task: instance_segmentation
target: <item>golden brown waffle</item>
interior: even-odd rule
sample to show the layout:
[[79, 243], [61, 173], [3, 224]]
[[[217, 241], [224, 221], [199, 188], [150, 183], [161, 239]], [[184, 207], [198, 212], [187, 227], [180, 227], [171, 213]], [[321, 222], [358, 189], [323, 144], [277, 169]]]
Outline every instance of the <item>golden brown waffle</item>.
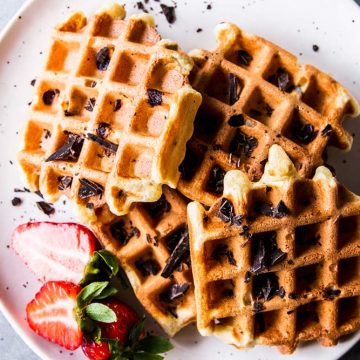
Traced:
[[202, 335], [216, 335], [224, 341], [241, 348], [258, 344], [275, 345], [284, 353], [291, 353], [300, 342], [316, 340], [325, 346], [335, 345], [341, 336], [356, 331], [360, 326], [360, 198], [341, 186], [326, 167], [320, 166], [311, 180], [300, 176], [289, 158], [279, 145], [273, 145], [269, 152], [269, 161], [266, 165], [264, 174], [259, 182], [252, 183], [246, 174], [238, 170], [229, 171], [225, 176], [223, 198], [218, 200], [208, 212], [197, 201], [188, 205], [188, 218], [192, 267], [194, 278], [198, 328]]
[[216, 29], [217, 47], [214, 51], [196, 50], [190, 53], [196, 63], [190, 84], [203, 95], [203, 101], [195, 121], [194, 134], [188, 145], [186, 157], [181, 167], [182, 175], [178, 188], [185, 196], [210, 206], [222, 193], [224, 175], [226, 171], [238, 168], [247, 172], [254, 182], [261, 177], [270, 146], [275, 143], [281, 145], [293, 160], [301, 175], [311, 176], [313, 170], [323, 162], [322, 157], [324, 150], [329, 143], [347, 151], [351, 146], [353, 137], [341, 126], [344, 118], [359, 115], [359, 106], [346, 89], [326, 74], [310, 65], [299, 65], [295, 56], [264, 39], [244, 32], [231, 23], [221, 23]]
[[161, 40], [154, 27], [154, 18], [146, 14], [133, 16], [124, 21], [125, 11], [121, 5], [114, 6], [99, 13], [88, 22], [82, 13], [76, 13], [55, 30], [44, 74], [36, 81], [36, 98], [32, 105], [25, 132], [23, 148], [19, 155], [19, 162], [31, 190], [40, 190], [48, 201], [53, 202], [64, 192], [92, 217], [92, 208], [102, 204], [105, 198], [112, 212], [120, 215], [126, 213], [133, 202], [146, 202], [159, 200], [163, 183], [175, 188], [180, 175], [178, 167], [185, 155], [185, 144], [192, 134], [194, 117], [202, 97], [188, 85], [188, 75], [193, 65], [191, 58], [179, 51], [176, 44], [168, 40]]
[[[122, 267], [126, 273], [137, 297], [145, 308], [162, 327], [168, 335], [172, 336], [185, 326], [195, 320], [195, 305], [192, 275], [190, 267], [190, 257], [188, 243], [188, 234], [186, 220], [186, 208], [187, 200], [175, 190], [165, 187], [163, 194], [157, 203], [138, 204], [126, 215], [120, 217], [112, 214], [106, 204], [96, 210], [97, 220], [88, 224], [94, 232], [104, 247], [116, 255]], [[178, 260], [175, 271], [166, 274], [165, 270], [170, 254], [178, 255]], [[171, 291], [173, 292], [169, 299]]]

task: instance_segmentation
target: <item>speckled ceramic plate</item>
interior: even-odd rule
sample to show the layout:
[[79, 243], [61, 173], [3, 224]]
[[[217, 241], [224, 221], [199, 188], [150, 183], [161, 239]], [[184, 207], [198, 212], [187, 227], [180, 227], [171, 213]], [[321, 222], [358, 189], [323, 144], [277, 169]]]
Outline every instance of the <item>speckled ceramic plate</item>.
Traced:
[[[81, 9], [90, 14], [101, 6], [102, 0], [33, 0], [27, 2], [2, 34], [0, 46], [0, 170], [1, 177], [0, 196], [0, 247], [1, 251], [0, 270], [0, 307], [15, 329], [30, 347], [43, 359], [84, 359], [81, 351], [71, 353], [43, 340], [30, 331], [25, 320], [25, 304], [41, 286], [8, 247], [11, 233], [17, 224], [33, 219], [44, 220], [49, 219], [35, 207], [36, 195], [25, 193], [14, 193], [14, 188], [22, 187], [15, 163], [16, 153], [20, 139], [19, 135], [27, 105], [33, 95], [30, 82], [40, 72], [48, 45], [50, 33], [54, 25], [74, 10]], [[360, 8], [353, 0], [234, 0], [178, 1], [176, 12], [177, 20], [171, 27], [160, 12], [159, 3], [151, 0], [146, 6], [156, 17], [160, 32], [164, 37], [176, 40], [187, 50], [197, 47], [213, 48], [214, 43], [213, 28], [218, 23], [225, 20], [235, 22], [248, 31], [261, 35], [300, 56], [301, 61], [311, 63], [330, 73], [360, 99], [360, 48], [357, 43], [360, 32]], [[280, 359], [276, 349], [260, 347], [246, 351], [239, 351], [223, 344], [214, 338], [203, 338], [198, 335], [195, 326], [190, 326], [173, 339], [175, 349], [168, 354], [167, 359], [231, 359], [238, 357], [245, 359]], [[353, 191], [360, 193], [360, 118], [345, 125], [355, 136], [353, 150], [347, 154], [329, 150], [329, 162], [336, 167], [339, 178]], [[338, 346], [331, 348], [321, 348], [316, 342], [300, 346], [291, 359], [335, 359], [347, 351], [360, 337], [359, 332], [340, 342]], [[61, 203], [56, 206], [56, 213], [50, 220], [71, 220], [71, 210]], [[21, 206], [13, 207], [10, 202], [15, 195], [24, 200]], [[139, 11], [133, 8], [135, 1], [127, 1], [126, 8], [130, 14]], [[319, 45], [319, 52], [313, 52], [313, 44]], [[135, 298], [128, 294], [129, 301], [136, 303]], [[163, 1], [171, 5], [170, 0]]]

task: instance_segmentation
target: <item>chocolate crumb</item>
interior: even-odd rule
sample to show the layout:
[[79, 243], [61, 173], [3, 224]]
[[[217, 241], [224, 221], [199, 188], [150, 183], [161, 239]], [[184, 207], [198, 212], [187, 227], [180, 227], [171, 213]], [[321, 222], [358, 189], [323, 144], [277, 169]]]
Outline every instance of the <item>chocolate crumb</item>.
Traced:
[[121, 108], [122, 102], [121, 104], [121, 99], [116, 99], [114, 103], [113, 111], [115, 112], [119, 110]]
[[160, 266], [159, 265], [155, 260], [151, 259], [146, 259], [148, 260], [139, 260], [135, 261], [135, 265], [137, 269], [141, 272], [142, 276], [145, 277], [152, 275], [156, 275], [160, 270]]
[[84, 107], [86, 111], [92, 112], [94, 109], [94, 107], [96, 103], [96, 99], [92, 97], [91, 98], [90, 97]]
[[162, 103], [162, 97], [163, 93], [162, 92], [155, 89], [149, 89], [147, 90], [148, 98], [148, 102], [152, 107], [163, 104]]
[[119, 220], [111, 225], [110, 228], [110, 232], [113, 238], [118, 241], [122, 245], [126, 245], [130, 239], [134, 236], [138, 238], [140, 237], [140, 231], [135, 227], [130, 226], [130, 227], [125, 226], [125, 224], [123, 220]]
[[312, 46], [312, 48], [314, 52], [318, 52], [319, 50], [319, 46], [315, 44]]
[[198, 33], [202, 32], [204, 30], [201, 28], [199, 28], [195, 31]]
[[257, 301], [255, 301], [253, 305], [253, 311], [256, 313], [258, 313], [262, 311], [263, 309], [264, 311], [264, 307], [263, 304]]
[[239, 157], [243, 155], [246, 157], [250, 157], [253, 151], [258, 145], [258, 141], [255, 137], [249, 136], [239, 130], [241, 129], [236, 129], [235, 135], [232, 140], [229, 146], [229, 152], [234, 155]]
[[207, 184], [207, 188], [209, 191], [214, 193], [218, 195], [221, 195], [223, 191], [223, 185], [224, 177], [226, 173], [227, 172], [220, 167], [220, 166], [216, 165], [212, 168]]
[[174, 23], [176, 19], [175, 12], [175, 7], [173, 6], [168, 6], [164, 4], [160, 4], [160, 6], [165, 16], [168, 23], [172, 24]]
[[58, 89], [51, 89], [44, 92], [42, 98], [44, 104], [48, 106], [50, 106], [52, 105], [55, 98], [60, 92]]
[[289, 210], [283, 201], [281, 200], [276, 207], [273, 207], [269, 204], [260, 203], [256, 203], [254, 207], [256, 212], [262, 215], [263, 215], [275, 218], [280, 219], [287, 216], [289, 214]]
[[36, 80], [37, 79], [32, 79], [30, 83], [32, 85], [30, 86], [35, 86]]
[[269, 77], [268, 80], [271, 83], [276, 86], [282, 91], [287, 91], [292, 90], [293, 86], [291, 82], [290, 76], [288, 72], [285, 68], [279, 67], [274, 74]]
[[70, 176], [60, 176], [56, 179], [58, 179], [58, 189], [61, 191], [66, 190], [66, 189], [71, 187], [73, 178]]
[[166, 302], [172, 302], [178, 300], [184, 296], [190, 287], [191, 286], [187, 283], [179, 284], [176, 283], [171, 285], [167, 291], [163, 292], [160, 296], [160, 300]]
[[18, 206], [22, 204], [22, 200], [18, 197], [14, 197], [11, 202], [13, 206]]
[[96, 65], [98, 70], [102, 71], [106, 71], [109, 65], [110, 61], [110, 51], [108, 47], [104, 47], [98, 51], [96, 55]]
[[230, 73], [229, 75], [228, 73], [229, 85], [229, 105], [233, 105], [234, 104], [239, 100], [240, 94], [240, 84], [239, 80], [235, 74]]
[[323, 295], [325, 299], [332, 300], [339, 296], [341, 294], [341, 290], [332, 288], [333, 287], [329, 287], [324, 290], [324, 295]]
[[100, 122], [98, 125], [97, 130], [96, 128], [96, 133], [99, 137], [104, 138], [107, 136], [110, 126], [109, 124], [104, 122]]
[[278, 291], [278, 294], [280, 298], [284, 298], [285, 297], [285, 293], [286, 293], [284, 288], [285, 287], [281, 286]]
[[106, 140], [99, 136], [89, 133], [88, 132], [87, 137], [88, 139], [98, 144], [104, 148], [104, 149], [108, 150], [112, 153], [116, 153], [118, 148], [118, 145], [116, 144]]
[[38, 201], [40, 202], [36, 202], [37, 207], [45, 214], [49, 216], [55, 213], [55, 209], [48, 203], [44, 201]]
[[305, 124], [299, 123], [298, 125], [293, 128], [293, 132], [296, 138], [301, 142], [306, 145], [310, 144], [315, 138], [316, 137], [318, 132], [315, 129], [313, 125], [307, 123]]

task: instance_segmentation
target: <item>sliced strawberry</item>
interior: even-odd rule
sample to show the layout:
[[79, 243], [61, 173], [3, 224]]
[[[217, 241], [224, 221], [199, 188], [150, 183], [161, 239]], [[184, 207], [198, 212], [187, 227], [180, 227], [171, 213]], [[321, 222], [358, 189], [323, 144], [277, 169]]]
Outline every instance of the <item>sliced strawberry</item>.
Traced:
[[81, 345], [83, 335], [81, 330], [78, 325], [74, 312], [74, 308], [76, 303], [76, 298], [82, 287], [68, 282], [60, 281], [58, 282], [52, 281], [44, 284], [31, 302], [26, 306], [27, 320], [31, 329], [39, 335], [67, 349], [72, 350], [76, 349]]
[[12, 247], [38, 278], [42, 282], [59, 280], [79, 283], [83, 275], [84, 269], [96, 247], [96, 239], [89, 229], [79, 224], [70, 223], [34, 222], [24, 224], [17, 227], [12, 236]]

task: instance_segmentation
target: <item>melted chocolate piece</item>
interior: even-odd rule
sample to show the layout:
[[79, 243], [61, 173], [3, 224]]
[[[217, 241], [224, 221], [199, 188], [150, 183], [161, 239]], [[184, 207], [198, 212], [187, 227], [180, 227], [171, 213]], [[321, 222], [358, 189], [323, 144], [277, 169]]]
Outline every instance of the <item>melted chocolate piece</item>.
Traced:
[[276, 241], [276, 233], [274, 232], [263, 234], [263, 235], [258, 241], [254, 242], [252, 251], [254, 255], [253, 258], [253, 263], [250, 269], [251, 273], [257, 274], [266, 269], [284, 260], [287, 254], [278, 248]]
[[253, 280], [253, 293], [255, 298], [258, 299], [263, 299], [266, 301], [271, 300], [274, 296], [278, 294], [279, 290], [279, 288], [278, 277], [273, 273], [267, 273], [259, 276], [255, 276]]
[[306, 145], [310, 144], [316, 137], [318, 132], [314, 130], [314, 126], [310, 124], [306, 124], [298, 123], [293, 129], [293, 133], [296, 138], [302, 143]]
[[98, 128], [96, 129], [96, 133], [99, 137], [104, 138], [107, 136], [108, 131], [110, 127], [110, 125], [108, 123], [102, 122], [98, 124]]
[[327, 124], [321, 132], [321, 136], [326, 137], [324, 136], [329, 136], [333, 131], [333, 129], [331, 125], [329, 124]]
[[179, 284], [175, 283], [170, 286], [167, 291], [163, 292], [160, 296], [160, 299], [165, 302], [170, 303], [177, 300], [181, 299], [186, 293], [190, 287], [191, 286], [187, 283]]
[[162, 277], [167, 278], [180, 266], [182, 262], [187, 261], [190, 259], [189, 236], [188, 229], [183, 229], [181, 236], [179, 240], [174, 249], [169, 257], [163, 270], [161, 274]]
[[106, 71], [109, 65], [110, 61], [110, 51], [108, 47], [104, 47], [98, 51], [96, 55], [96, 65], [98, 70], [102, 71]]
[[135, 235], [138, 239], [140, 236], [140, 231], [135, 227], [130, 227], [128, 230], [125, 225], [124, 221], [120, 220], [111, 225], [110, 228], [110, 232], [112, 236], [115, 240], [119, 241], [121, 245], [126, 245], [129, 240]]
[[216, 246], [212, 253], [211, 257], [215, 260], [219, 262], [221, 262], [222, 258], [225, 257], [230, 265], [236, 266], [236, 261], [233, 255], [233, 253], [228, 247], [226, 244], [220, 244]]
[[163, 104], [162, 103], [162, 97], [163, 93], [162, 92], [155, 89], [148, 89], [147, 92], [148, 98], [148, 102], [152, 107]]
[[229, 120], [228, 121], [228, 125], [232, 127], [237, 127], [241, 126], [245, 124], [244, 116], [242, 114], [239, 114], [231, 116]]
[[211, 192], [216, 193], [214, 194], [221, 195], [223, 192], [223, 185], [224, 177], [226, 173], [220, 166], [216, 165], [212, 168], [207, 184], [207, 189]]
[[256, 138], [247, 135], [242, 132], [238, 129], [236, 129], [235, 135], [231, 142], [229, 146], [229, 152], [234, 155], [240, 157], [242, 154], [249, 158], [254, 149], [258, 146], [258, 142]]
[[167, 200], [164, 194], [162, 194], [159, 200], [155, 202], [146, 203], [142, 204], [142, 206], [147, 212], [151, 217], [152, 219], [156, 220], [162, 217], [163, 215], [171, 210], [171, 205]]
[[48, 203], [44, 201], [39, 201], [41, 202], [36, 202], [37, 207], [45, 214], [49, 216], [54, 213], [55, 213], [55, 209]]
[[69, 133], [67, 142], [59, 149], [51, 155], [44, 161], [49, 162], [47, 161], [63, 160], [76, 161], [78, 158], [80, 154], [83, 144], [84, 140], [81, 136], [71, 133]]
[[255, 204], [255, 211], [260, 214], [263, 215], [279, 219], [289, 215], [289, 210], [286, 206], [284, 202], [281, 200], [276, 207], [272, 207], [270, 204], [258, 203]]
[[239, 64], [245, 66], [249, 66], [253, 58], [248, 52], [242, 49], [241, 49], [237, 51], [237, 60]]
[[239, 80], [236, 75], [235, 75], [231, 73], [228, 75], [229, 81], [229, 105], [233, 105], [234, 104], [239, 100], [240, 94], [240, 84]]
[[150, 275], [155, 275], [159, 272], [160, 268], [159, 264], [154, 260], [152, 259], [148, 259], [146, 260], [139, 260], [135, 261], [135, 265], [136, 267], [141, 273], [143, 277], [146, 277]]
[[121, 104], [121, 99], [116, 99], [114, 103], [113, 111], [115, 112], [119, 110], [121, 108], [122, 102]]
[[332, 300], [339, 296], [341, 294], [341, 290], [338, 289], [334, 289], [330, 287], [324, 290], [324, 294], [323, 295], [325, 299]]
[[66, 190], [66, 189], [71, 187], [73, 178], [70, 176], [60, 176], [56, 179], [58, 179], [58, 189], [61, 191]]
[[108, 150], [113, 153], [116, 153], [118, 148], [118, 145], [109, 141], [106, 140], [101, 137], [98, 136], [90, 133], [88, 133], [87, 136], [88, 139], [97, 143], [101, 146], [107, 150]]
[[160, 6], [165, 16], [168, 23], [172, 24], [174, 23], [176, 19], [175, 12], [175, 7], [173, 6], [168, 6], [164, 4], [160, 4]]
[[80, 199], [85, 199], [94, 196], [98, 195], [102, 196], [104, 190], [103, 186], [95, 182], [91, 181], [87, 179], [78, 179], [81, 184], [81, 185], [79, 189], [78, 195]]
[[44, 92], [42, 98], [44, 104], [48, 106], [50, 106], [52, 105], [55, 98], [60, 92], [60, 90], [58, 89], [51, 89]]

